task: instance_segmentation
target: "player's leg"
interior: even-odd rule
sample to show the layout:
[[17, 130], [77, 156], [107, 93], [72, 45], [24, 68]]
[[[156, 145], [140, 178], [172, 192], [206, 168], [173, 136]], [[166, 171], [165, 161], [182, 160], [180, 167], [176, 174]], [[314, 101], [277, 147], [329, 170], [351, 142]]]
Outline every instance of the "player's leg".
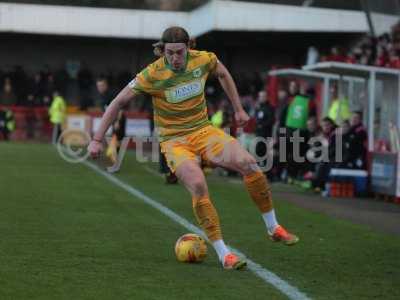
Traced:
[[182, 142], [169, 142], [161, 143], [161, 147], [162, 151], [165, 155], [169, 168], [176, 174], [180, 181], [191, 194], [194, 214], [198, 222], [208, 237], [218, 255], [219, 259], [225, 268], [230, 269], [239, 269], [245, 266], [246, 262], [241, 260], [231, 253], [223, 241], [218, 214], [210, 199], [207, 184], [204, 175], [200, 167], [195, 155], [191, 149], [186, 143]]
[[273, 204], [270, 186], [264, 174], [259, 168], [253, 156], [248, 152], [235, 140], [231, 139], [230, 141], [223, 143], [223, 150], [220, 150], [220, 153], [208, 158], [214, 165], [234, 170], [240, 173], [243, 177], [244, 183], [252, 199], [260, 211], [270, 236], [275, 241], [281, 241], [287, 245], [292, 245], [298, 242], [298, 237], [285, 230], [277, 221]]
[[240, 259], [229, 251], [223, 240], [220, 225], [219, 217], [215, 208], [210, 200], [208, 189], [204, 175], [198, 163], [193, 160], [186, 160], [177, 167], [176, 174], [179, 179], [190, 193], [192, 197], [193, 210], [197, 220], [207, 235], [218, 255], [219, 259], [225, 268], [230, 269], [239, 269], [245, 266], [246, 262]]

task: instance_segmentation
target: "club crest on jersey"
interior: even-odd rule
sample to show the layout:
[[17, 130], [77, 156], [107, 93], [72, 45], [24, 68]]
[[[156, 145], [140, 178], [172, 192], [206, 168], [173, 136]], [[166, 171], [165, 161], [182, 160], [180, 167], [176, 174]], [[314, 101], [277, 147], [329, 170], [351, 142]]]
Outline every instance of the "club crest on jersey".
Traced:
[[165, 92], [166, 98], [167, 101], [171, 103], [178, 103], [192, 98], [199, 95], [203, 92], [203, 85], [202, 80], [197, 80], [189, 82], [170, 88]]
[[193, 71], [193, 76], [194, 78], [198, 78], [201, 77], [202, 73], [201, 68], [198, 68]]

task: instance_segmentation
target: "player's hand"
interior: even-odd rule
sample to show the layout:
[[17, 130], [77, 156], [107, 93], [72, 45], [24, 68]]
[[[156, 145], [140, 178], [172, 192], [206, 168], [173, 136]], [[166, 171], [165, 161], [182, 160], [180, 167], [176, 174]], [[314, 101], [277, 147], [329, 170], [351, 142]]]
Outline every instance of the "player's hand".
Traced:
[[242, 127], [243, 126], [248, 122], [250, 118], [247, 113], [243, 110], [239, 110], [241, 111], [235, 112], [235, 120], [238, 126]]
[[92, 140], [89, 145], [88, 147], [88, 151], [91, 157], [95, 159], [96, 158], [98, 158], [103, 150], [103, 145], [102, 143], [98, 141]]

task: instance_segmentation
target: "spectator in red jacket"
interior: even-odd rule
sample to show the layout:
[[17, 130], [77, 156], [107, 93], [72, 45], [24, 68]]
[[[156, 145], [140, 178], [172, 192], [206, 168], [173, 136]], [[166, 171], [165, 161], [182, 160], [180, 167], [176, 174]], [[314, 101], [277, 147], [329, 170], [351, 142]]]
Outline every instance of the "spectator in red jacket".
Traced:
[[375, 63], [376, 66], [381, 67], [386, 67], [389, 61], [389, 57], [388, 53], [384, 47], [378, 47], [377, 52], [377, 57]]
[[357, 62], [354, 54], [352, 51], [349, 51], [346, 58], [345, 57], [345, 62], [351, 64], [355, 64]]
[[390, 53], [389, 60], [389, 64], [387, 65], [391, 68], [400, 69], [400, 60], [399, 56], [394, 49]]
[[326, 60], [329, 61], [340, 62], [344, 62], [346, 61], [346, 57], [343, 55], [341, 53], [340, 49], [337, 47], [333, 47], [332, 46], [330, 55], [327, 56]]

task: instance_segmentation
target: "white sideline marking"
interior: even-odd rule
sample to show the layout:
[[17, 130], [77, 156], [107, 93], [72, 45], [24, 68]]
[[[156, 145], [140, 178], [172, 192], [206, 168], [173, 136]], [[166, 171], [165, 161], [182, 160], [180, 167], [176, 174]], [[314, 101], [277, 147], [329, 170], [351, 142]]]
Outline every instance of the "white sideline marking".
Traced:
[[243, 181], [238, 179], [229, 179], [228, 182], [235, 184], [243, 184]]
[[164, 176], [152, 168], [151, 167], [145, 166], [144, 169], [148, 172], [155, 176], [163, 178]]
[[[125, 183], [113, 175], [102, 170], [96, 165], [90, 162], [86, 161], [82, 163], [87, 166], [99, 174], [105, 177], [114, 184], [128, 192], [154, 208], [191, 232], [198, 234], [206, 238], [201, 230], [179, 215], [174, 212], [170, 209], [131, 186]], [[270, 284], [287, 296], [289, 299], [296, 300], [307, 300], [311, 299], [305, 294], [275, 274], [256, 263], [247, 257], [240, 251], [232, 247], [229, 247], [232, 251], [236, 253], [247, 261], [248, 269], [251, 271], [265, 282]]]

